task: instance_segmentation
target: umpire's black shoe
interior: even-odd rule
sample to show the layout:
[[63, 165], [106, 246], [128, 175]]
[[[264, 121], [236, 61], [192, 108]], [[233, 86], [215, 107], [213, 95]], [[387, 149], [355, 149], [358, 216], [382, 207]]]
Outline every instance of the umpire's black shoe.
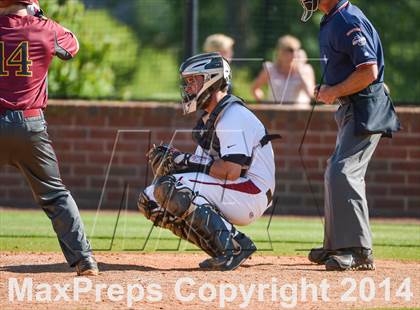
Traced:
[[255, 245], [252, 240], [242, 233], [238, 233], [234, 238], [235, 242], [238, 247], [231, 255], [221, 256], [207, 259], [200, 263], [199, 265], [201, 268], [210, 269], [221, 271], [225, 271], [234, 270], [237, 268], [257, 250]]
[[336, 254], [336, 251], [327, 250], [323, 248], [314, 248], [309, 252], [308, 257], [309, 261], [313, 263], [320, 264], [325, 264], [325, 263], [332, 255]]
[[329, 271], [337, 271], [360, 270], [375, 270], [375, 268], [372, 250], [364, 248], [351, 248], [338, 251], [337, 250], [337, 254], [333, 255], [325, 262], [326, 270]]
[[75, 267], [76, 267], [76, 271], [78, 276], [94, 276], [98, 275], [99, 271], [96, 260], [95, 260], [93, 256], [90, 256], [90, 257], [80, 260]]

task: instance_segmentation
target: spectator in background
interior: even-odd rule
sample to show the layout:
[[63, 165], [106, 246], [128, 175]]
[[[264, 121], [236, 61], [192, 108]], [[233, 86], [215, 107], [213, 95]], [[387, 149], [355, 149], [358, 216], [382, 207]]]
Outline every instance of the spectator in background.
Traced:
[[209, 36], [208, 36], [205, 41], [203, 47], [204, 52], [208, 53], [211, 52], [219, 52], [223, 58], [224, 57], [228, 62], [231, 62], [234, 53], [233, 52], [233, 46], [235, 42], [232, 38], [223, 34], [213, 34]]
[[[234, 39], [230, 37], [223, 34], [213, 34], [208, 36], [205, 41], [203, 47], [204, 52], [209, 53], [213, 52], [217, 52], [230, 63], [231, 63], [234, 54], [233, 49], [234, 43], [235, 43]], [[232, 90], [233, 88], [231, 79], [228, 84], [228, 91], [227, 89], [228, 94], [232, 94]]]
[[267, 100], [277, 103], [294, 103], [303, 106], [309, 106], [313, 95], [313, 90], [315, 87], [315, 75], [312, 66], [307, 63], [307, 59], [306, 52], [301, 47], [300, 41], [296, 38], [290, 35], [286, 35], [278, 39], [275, 62], [265, 62], [262, 69], [252, 85], [252, 94], [257, 101], [263, 101], [265, 96], [262, 87], [268, 84], [269, 92]]

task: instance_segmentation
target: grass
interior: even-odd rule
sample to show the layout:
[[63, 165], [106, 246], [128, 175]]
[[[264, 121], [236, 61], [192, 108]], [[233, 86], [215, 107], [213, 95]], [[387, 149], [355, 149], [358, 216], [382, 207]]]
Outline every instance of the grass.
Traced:
[[[122, 212], [115, 233], [115, 238], [112, 240], [118, 212], [101, 212], [94, 226], [96, 212], [88, 211], [82, 213], [86, 229], [94, 249], [99, 250], [126, 251], [189, 251], [197, 249], [185, 242], [181, 242], [168, 231], [154, 227], [137, 212]], [[263, 217], [253, 224], [240, 230], [251, 236], [262, 254], [269, 255], [307, 255], [307, 251], [312, 247], [321, 245], [323, 234], [322, 224], [319, 218], [273, 217], [268, 231], [269, 217]], [[56, 237], [48, 218], [41, 210], [0, 210], [0, 251], [60, 251]], [[376, 258], [386, 259], [413, 260], [420, 261], [420, 227], [419, 223], [395, 222], [372, 220], [372, 227], [374, 242], [374, 251]]]

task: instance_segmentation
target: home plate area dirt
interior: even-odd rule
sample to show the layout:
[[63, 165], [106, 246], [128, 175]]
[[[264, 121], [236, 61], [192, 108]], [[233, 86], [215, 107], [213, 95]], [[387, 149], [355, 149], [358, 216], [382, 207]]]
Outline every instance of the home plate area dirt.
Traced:
[[370, 309], [379, 307], [394, 308], [411, 308], [420, 306], [420, 271], [418, 263], [384, 260], [376, 261], [377, 271], [326, 272], [322, 266], [311, 264], [303, 257], [264, 256], [256, 255], [235, 271], [227, 272], [206, 271], [198, 269], [198, 263], [207, 257], [201, 254], [151, 253], [96, 253], [101, 271], [98, 277], [75, 277], [75, 271], [66, 265], [61, 254], [55, 253], [18, 253], [2, 252], [0, 256], [0, 309], [171, 309], [242, 309]]

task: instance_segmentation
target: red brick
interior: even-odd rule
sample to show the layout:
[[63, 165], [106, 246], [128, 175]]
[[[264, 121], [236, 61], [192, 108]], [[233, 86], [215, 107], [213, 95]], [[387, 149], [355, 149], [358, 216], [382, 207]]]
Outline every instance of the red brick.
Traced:
[[76, 152], [68, 152], [64, 153], [60, 153], [59, 157], [58, 155], [57, 155], [59, 162], [76, 163], [86, 163], [86, 154], [80, 152], [74, 153]]
[[[147, 149], [146, 145], [144, 145], [132, 142], [123, 142], [119, 140], [116, 144], [115, 147], [115, 151], [118, 152], [133, 152], [142, 153], [140, 152], [146, 153]], [[114, 141], [110, 141], [106, 143], [106, 150], [111, 151], [113, 151], [114, 147]]]
[[369, 205], [375, 209], [403, 209], [405, 204], [404, 200], [402, 199], [396, 199], [390, 198], [384, 199], [378, 198], [371, 201], [373, 202]]
[[87, 178], [85, 177], [79, 177], [81, 176], [73, 177], [68, 176], [64, 178], [63, 179], [64, 183], [71, 189], [73, 187], [86, 187], [87, 185]]
[[[303, 169], [302, 162], [301, 160], [292, 159], [288, 159], [287, 161], [286, 159], [286, 167], [289, 169]], [[305, 159], [304, 157], [304, 163], [306, 168], [309, 169], [319, 169], [319, 162], [318, 160], [310, 159]]]
[[147, 164], [147, 159], [145, 155], [143, 154], [139, 154], [135, 155], [124, 155], [119, 158], [119, 163], [125, 165], [143, 165]]
[[65, 141], [59, 140], [57, 141], [53, 141], [53, 147], [55, 151], [69, 151], [71, 148], [71, 143], [69, 141]]
[[395, 172], [398, 171], [420, 171], [420, 161], [415, 162], [413, 161], [405, 161], [401, 162], [392, 162], [391, 165], [391, 171]]
[[[115, 139], [118, 129], [136, 130], [141, 129], [150, 129], [150, 134], [139, 132], [120, 133], [118, 143], [121, 143], [113, 161], [106, 189], [112, 197], [104, 202], [104, 207], [114, 208], [121, 199], [113, 194], [122, 188], [126, 181], [134, 188], [144, 187], [147, 164], [144, 155], [151, 143], [168, 142], [174, 137], [174, 145], [184, 151], [193, 151], [194, 147], [190, 131], [174, 135], [176, 128], [191, 129], [195, 122], [195, 115], [182, 116], [180, 110], [170, 106], [156, 107], [160, 104], [133, 105], [122, 103], [115, 104], [106, 103], [78, 103], [76, 110], [68, 104], [64, 106], [53, 106], [52, 113], [48, 113], [49, 129], [57, 154], [64, 182], [71, 190], [75, 189], [75, 198], [85, 207], [96, 206], [103, 186]], [[406, 129], [395, 135], [394, 139], [382, 139], [368, 170], [367, 183], [368, 196], [373, 206], [400, 214], [407, 211], [413, 212], [420, 207], [420, 146], [420, 129], [419, 114], [414, 107], [412, 111], [401, 109], [399, 114]], [[276, 190], [288, 207], [284, 209], [293, 212], [314, 212], [314, 206], [300, 161], [298, 149], [310, 111], [299, 111], [282, 107], [281, 109], [269, 110], [257, 109], [257, 113], [262, 117], [271, 133], [279, 132], [284, 138], [273, 143], [276, 159]], [[310, 173], [309, 177], [317, 193], [317, 198], [322, 210], [323, 175], [327, 158], [331, 155], [334, 148], [337, 130], [333, 117], [333, 110], [318, 108], [315, 112], [303, 147], [305, 164]], [[13, 201], [16, 205], [33, 203], [29, 188], [17, 170], [3, 167], [0, 171], [0, 194], [11, 190], [27, 192], [24, 197], [13, 197]], [[0, 195], [0, 204], [10, 198]], [[147, 184], [152, 180], [150, 169]], [[9, 177], [15, 181], [6, 182]]]
[[124, 132], [120, 132], [119, 137], [120, 140], [124, 142], [125, 141], [134, 141], [137, 143], [149, 144], [149, 136], [151, 141], [151, 135], [152, 131], [150, 130], [140, 130], [142, 131]]
[[280, 180], [284, 181], [289, 180], [304, 180], [304, 177], [302, 172], [296, 171], [291, 171], [285, 172], [283, 171], [278, 174]]
[[409, 158], [411, 159], [420, 160], [420, 149], [416, 149], [412, 150], [409, 150]]
[[313, 182], [318, 181], [322, 181], [323, 183], [324, 179], [324, 173], [325, 172], [321, 171], [317, 173], [315, 173], [309, 172], [308, 175], [309, 180], [313, 183]]
[[86, 165], [82, 166], [73, 166], [73, 173], [76, 175], [82, 176], [85, 175], [100, 175], [104, 174], [105, 168], [105, 166], [100, 166], [94, 165], [96, 166], [90, 165]]
[[389, 171], [389, 168], [390, 164], [388, 161], [381, 159], [377, 159], [373, 158], [369, 164], [368, 171], [373, 172], [379, 171], [380, 172], [384, 172]]
[[73, 138], [78, 139], [86, 138], [88, 130], [86, 129], [75, 128], [73, 129], [62, 129], [56, 132], [56, 138], [60, 137], [61, 138], [69, 139]]
[[403, 147], [412, 146], [420, 146], [420, 136], [413, 136], [403, 135], [405, 136], [399, 135], [397, 134], [395, 138], [393, 138], [392, 144], [398, 146], [405, 146]]
[[420, 207], [420, 199], [409, 199], [408, 202], [408, 208], [413, 209], [419, 211]]
[[[125, 129], [129, 128], [132, 129], [136, 129], [144, 126], [143, 125], [141, 119], [140, 119], [136, 117], [131, 117], [126, 115], [126, 116], [121, 117], [117, 116], [110, 116], [109, 120], [108, 121], [108, 127], [110, 127], [114, 129]], [[140, 128], [143, 129], [150, 129], [146, 127], [147, 128]]]
[[404, 184], [406, 179], [406, 176], [403, 174], [393, 174], [395, 173], [389, 174], [381, 174], [377, 173], [373, 178], [373, 180], [378, 183], [395, 183]]
[[322, 134], [321, 139], [321, 141], [323, 144], [334, 145], [336, 144], [336, 141], [337, 137], [335, 133], [334, 135], [328, 134]]
[[59, 167], [60, 173], [62, 176], [67, 175], [69, 175], [71, 172], [71, 165], [67, 164], [60, 164]]
[[107, 118], [102, 115], [93, 116], [91, 115], [77, 115], [77, 119], [76, 117], [75, 122], [79, 126], [99, 127], [98, 126], [102, 127], [107, 125]]
[[94, 139], [113, 140], [117, 137], [117, 130], [113, 129], [99, 128], [91, 128], [89, 133], [89, 137]]
[[334, 149], [331, 147], [321, 147], [323, 146], [315, 147], [312, 146], [305, 149], [305, 156], [316, 157], [322, 156], [327, 157], [331, 156], [332, 153]]
[[14, 176], [8, 175], [4, 175], [0, 174], [0, 186], [3, 188], [9, 187], [22, 185], [24, 178], [23, 176], [18, 175]]
[[118, 165], [119, 166], [112, 166], [110, 170], [110, 175], [113, 176], [122, 176], [126, 177], [131, 176], [137, 172], [135, 168], [134, 169], [131, 167], [122, 167]]
[[367, 195], [370, 196], [376, 196], [381, 195], [379, 196], [384, 196], [389, 192], [389, 188], [388, 187], [383, 185], [382, 186], [371, 184], [373, 183], [368, 183], [367, 186]]
[[[408, 184], [420, 184], [420, 170], [417, 175], [410, 175], [406, 176], [408, 177]], [[419, 190], [420, 192], [420, 187]]]
[[[337, 128], [336, 125], [331, 122], [326, 122], [322, 120], [318, 120], [313, 118], [310, 124], [309, 131], [312, 130], [318, 130], [322, 131], [327, 130], [336, 131]], [[301, 128], [305, 128], [303, 127], [298, 127]]]
[[[101, 177], [94, 176], [90, 178], [89, 183], [91, 187], [96, 188], [100, 188], [101, 190], [105, 183], [105, 175]], [[115, 188], [123, 186], [123, 180], [121, 179], [107, 178], [106, 188]]]
[[[292, 193], [305, 193], [305, 192], [310, 194], [311, 191], [308, 183], [306, 184], [291, 184], [289, 187], [289, 192]], [[316, 185], [312, 184], [312, 189], [314, 192], [315, 193], [323, 193], [323, 188], [320, 184]]]
[[56, 126], [67, 126], [72, 127], [74, 124], [75, 117], [66, 117], [57, 115], [49, 117], [47, 113], [46, 118], [49, 128]]
[[407, 149], [399, 147], [379, 147], [375, 152], [374, 156], [378, 158], [400, 159], [407, 159], [408, 157], [408, 153]]
[[78, 141], [73, 143], [73, 149], [76, 151], [95, 152], [103, 152], [105, 149], [103, 141], [99, 140], [93, 140], [89, 141]]
[[410, 132], [415, 133], [420, 133], [420, 123], [418, 123], [418, 117], [417, 115], [417, 119], [413, 120], [412, 119], [410, 123], [409, 123], [407, 127], [409, 127], [406, 129]]
[[390, 188], [390, 190], [392, 195], [407, 196], [418, 196], [420, 191], [419, 186], [404, 186], [406, 187], [400, 186], [394, 186]]
[[31, 195], [31, 193], [29, 189], [29, 187], [21, 187], [23, 188], [13, 189], [9, 189], [8, 192], [9, 198], [10, 196], [13, 200], [14, 198], [15, 197], [25, 197]]
[[[307, 144], [314, 144], [318, 145], [321, 144], [321, 136], [312, 134], [307, 134], [304, 141], [304, 145]], [[300, 144], [302, 137], [299, 137], [298, 141], [299, 143]]]

